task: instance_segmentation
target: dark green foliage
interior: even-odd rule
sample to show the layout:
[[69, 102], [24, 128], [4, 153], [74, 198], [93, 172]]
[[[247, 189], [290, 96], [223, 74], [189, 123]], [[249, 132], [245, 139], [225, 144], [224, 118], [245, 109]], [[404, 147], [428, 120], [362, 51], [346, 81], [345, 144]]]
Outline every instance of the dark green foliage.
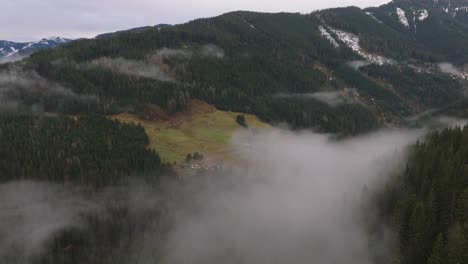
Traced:
[[[303, 16], [296, 14], [264, 14], [244, 12], [237, 12], [210, 19], [201, 19], [182, 25], [159, 30], [149, 29], [139, 34], [124, 32], [111, 37], [89, 40], [81, 40], [52, 51], [35, 54], [27, 65], [46, 78], [65, 84], [78, 94], [94, 94], [100, 97], [101, 113], [113, 113], [129, 109], [140, 114], [145, 114], [145, 104], [156, 104], [171, 112], [181, 111], [193, 97], [214, 105], [219, 109], [256, 114], [265, 121], [276, 123], [287, 123], [294, 128], [315, 128], [321, 131], [344, 134], [353, 134], [366, 131], [377, 127], [378, 121], [368, 109], [361, 104], [332, 107], [314, 100], [297, 97], [277, 98], [276, 94], [291, 94], [312, 93], [327, 87], [337, 87], [336, 83], [329, 80], [326, 73], [316, 67], [317, 63], [333, 64], [339, 61], [358, 59], [349, 49], [335, 49], [319, 33], [317, 29], [320, 22], [313, 16]], [[113, 72], [102, 68], [85, 66], [91, 61], [103, 57], [121, 57], [134, 60], [140, 60], [165, 47], [186, 51], [192, 54], [189, 58], [176, 58], [164, 59], [163, 63], [175, 77], [176, 82], [166, 82]], [[209, 44], [218, 47], [225, 53], [223, 57], [204, 56], [200, 51]], [[381, 91], [385, 89], [375, 85], [367, 89], [373, 93], [374, 88]], [[385, 96], [394, 96], [389, 92], [382, 94], [382, 104]], [[386, 109], [398, 105], [394, 103]], [[349, 79], [343, 76], [344, 83]]]
[[429, 257], [427, 261], [427, 264], [441, 264], [445, 262], [444, 253], [443, 242], [443, 238], [442, 234], [439, 234], [436, 239], [430, 256]]
[[193, 161], [200, 161], [204, 159], [204, 158], [203, 154], [202, 154], [198, 152], [194, 152], [193, 154], [191, 153], [187, 154], [185, 160], [185, 162], [189, 163]]
[[190, 162], [193, 160], [192, 154], [190, 153], [186, 155], [185, 162], [189, 163]]
[[[81, 223], [76, 228], [58, 227], [39, 253], [32, 256], [4, 247], [1, 255], [3, 263], [63, 264], [70, 263], [111, 264], [119, 263], [124, 264], [132, 262], [133, 258], [143, 256], [158, 259], [158, 249], [162, 243], [162, 238], [169, 226], [165, 200], [151, 206], [140, 206], [130, 200], [134, 193], [145, 193], [144, 190], [132, 190], [131, 182], [142, 182], [146, 188], [150, 188], [151, 193], [143, 194], [146, 199], [154, 199], [160, 195], [166, 197], [158, 187], [166, 176], [175, 175], [170, 167], [162, 163], [157, 153], [147, 149], [148, 139], [142, 126], [131, 124], [124, 124], [99, 116], [81, 116], [74, 118], [59, 116], [55, 117], [39, 116], [24, 113], [0, 112], [0, 182], [23, 180], [60, 183], [61, 188], [83, 191], [91, 200], [99, 197], [97, 211], [82, 213], [75, 219]], [[151, 231], [152, 241], [142, 246], [146, 233]], [[33, 257], [24, 262], [25, 257]], [[75, 197], [72, 192], [69, 197]]]
[[[169, 112], [182, 111], [191, 99], [196, 98], [213, 105], [219, 109], [256, 114], [263, 120], [273, 123], [287, 123], [293, 128], [312, 128], [322, 131], [347, 135], [368, 131], [383, 123], [399, 122], [404, 117], [431, 107], [443, 107], [453, 102], [461, 87], [452, 79], [442, 76], [419, 75], [410, 70], [397, 71], [393, 68], [370, 67], [360, 72], [346, 66], [348, 61], [363, 59], [343, 43], [335, 49], [320, 33], [319, 26], [328, 26], [356, 34], [360, 40], [360, 45], [370, 53], [380, 54], [404, 63], [410, 60], [432, 62], [444, 60], [464, 51], [465, 42], [463, 37], [449, 39], [456, 47], [445, 45], [443, 49], [432, 46], [434, 41], [421, 41], [419, 35], [430, 28], [420, 24], [421, 32], [415, 37], [410, 30], [405, 30], [394, 16], [395, 4], [391, 4], [365, 11], [354, 7], [324, 10], [305, 15], [286, 13], [273, 14], [246, 12], [234, 12], [207, 19], [198, 19], [182, 25], [159, 28], [143, 28], [117, 33], [104, 37], [72, 42], [53, 50], [39, 52], [28, 59], [25, 67], [37, 71], [40, 75], [64, 85], [78, 94], [90, 94], [99, 97], [98, 106], [92, 109], [75, 107], [66, 113], [87, 112], [114, 113], [124, 111], [132, 111], [145, 116], [148, 104], [157, 104]], [[103, 57], [158, 64], [174, 80], [164, 81], [140, 77], [130, 73], [124, 74], [97, 66], [90, 62]], [[303, 98], [299, 94], [310, 94], [320, 91], [335, 91], [354, 87], [361, 95], [358, 104], [333, 107], [315, 100]], [[155, 62], [153, 56], [165, 48], [186, 52], [184, 56], [166, 57]], [[430, 10], [432, 20], [454, 23], [453, 27], [468, 34], [461, 22], [455, 22], [445, 16], [438, 16], [435, 10]], [[221, 55], [207, 55], [203, 50], [207, 47], [219, 50]], [[405, 10], [414, 4], [423, 9], [425, 3], [400, 3]], [[465, 56], [460, 55], [455, 62], [462, 63]], [[382, 23], [365, 12], [370, 10]], [[394, 87], [389, 87], [376, 79], [391, 83]], [[278, 94], [287, 95], [279, 99]]]
[[326, 23], [334, 28], [343, 30], [357, 35], [360, 39], [360, 45], [366, 50], [372, 53], [383, 54], [388, 57], [398, 60], [413, 58], [423, 59], [427, 60], [430, 56], [429, 52], [425, 50], [423, 46], [404, 34], [402, 34], [385, 23], [380, 23], [360, 9], [356, 7], [350, 7], [346, 8], [341, 8], [326, 10], [318, 14]]
[[381, 80], [390, 84], [395, 89], [397, 93], [411, 104], [415, 104], [419, 109], [423, 109], [443, 107], [448, 102], [454, 102], [463, 96], [463, 87], [459, 81], [446, 74], [430, 73], [419, 73], [408, 67], [399, 68], [392, 66], [377, 66], [373, 65], [362, 68], [361, 70], [369, 76], [378, 80]]
[[[429, 61], [436, 60], [444, 60], [459, 64], [468, 63], [467, 49], [468, 45], [468, 25], [466, 22], [464, 12], [456, 12], [457, 7], [467, 6], [466, 1], [435, 1], [422, 0], [416, 1], [400, 0], [388, 3], [377, 8], [372, 8], [368, 9], [380, 20], [385, 24], [402, 34], [407, 36], [408, 39], [412, 39], [416, 46], [409, 47], [410, 57], [424, 59]], [[397, 7], [404, 10], [409, 23], [409, 28], [404, 27], [399, 21], [395, 11]], [[428, 11], [429, 17], [422, 21], [414, 17], [413, 11], [423, 9]], [[402, 55], [409, 53], [402, 51]]]
[[236, 121], [240, 126], [244, 127], [248, 127], [247, 122], [246, 124], [245, 116], [243, 115], [239, 115], [236, 117]]
[[373, 101], [380, 107], [381, 107], [384, 113], [391, 113], [398, 116], [402, 116], [406, 115], [410, 113], [410, 109], [408, 105], [389, 90], [379, 85], [375, 82], [366, 76], [356, 71], [350, 67], [345, 64], [338, 66], [335, 73], [340, 78], [357, 89]]
[[393, 220], [392, 224], [399, 234], [401, 263], [429, 263], [433, 264], [440, 263], [467, 263], [468, 246], [466, 242], [468, 227], [468, 218], [466, 218], [466, 202], [468, 183], [468, 126], [462, 129], [454, 128], [432, 133], [424, 142], [420, 142], [412, 147], [410, 158], [405, 171], [398, 179], [397, 188], [385, 194], [391, 202], [388, 212]]
[[468, 117], [468, 101], [466, 98], [462, 97], [456, 102], [452, 104], [451, 104], [444, 108], [440, 110], [440, 114], [448, 116], [455, 116], [459, 117], [464, 118]]
[[[454, 16], [442, 13], [432, 0], [410, 1], [399, 0], [376, 9], [369, 9], [382, 24], [358, 8], [331, 9], [306, 15], [281, 13], [271, 14], [236, 12], [213, 18], [196, 20], [182, 25], [160, 28], [143, 28], [70, 43], [56, 49], [37, 53], [18, 67], [37, 72], [48, 80], [56, 82], [79, 95], [95, 95], [94, 103], [84, 103], [75, 99], [15, 89], [16, 97], [29, 108], [41, 103], [47, 112], [72, 114], [87, 113], [77, 118], [5, 113], [0, 114], [0, 182], [27, 179], [59, 182], [87, 188], [91, 192], [99, 190], [91, 187], [112, 186], [136, 178], [148, 180], [152, 183], [163, 175], [172, 173], [155, 152], [147, 149], [148, 139], [143, 128], [133, 124], [124, 124], [91, 114], [101, 115], [126, 111], [146, 114], [148, 104], [158, 105], [170, 113], [184, 110], [192, 98], [200, 99], [220, 109], [254, 114], [273, 124], [286, 122], [293, 129], [313, 129], [320, 132], [354, 135], [376, 129], [381, 124], [433, 107], [444, 107], [458, 100], [463, 89], [460, 82], [440, 73], [431, 74], [421, 73], [406, 67], [372, 65], [359, 71], [347, 66], [348, 61], [363, 59], [342, 43], [335, 49], [318, 31], [319, 25], [326, 25], [356, 34], [362, 47], [369, 52], [384, 55], [403, 63], [416, 60], [422, 64], [446, 60], [459, 64], [468, 63], [468, 29], [466, 16]], [[423, 263], [436, 264], [467, 263], [468, 205], [468, 128], [433, 133], [427, 140], [412, 147], [410, 159], [405, 170], [383, 196], [381, 210], [398, 233], [399, 264]], [[62, 230], [47, 244], [48, 251], [38, 258], [38, 264], [81, 263], [102, 264], [135, 262], [127, 252], [136, 252], [140, 258], [157, 260], [161, 242], [170, 227], [166, 203], [171, 199], [168, 194], [149, 210], [136, 213], [131, 205], [112, 205], [105, 209], [107, 217], [84, 215], [83, 228]], [[157, 62], [173, 80], [163, 81], [96, 66], [93, 61], [100, 58], [119, 58], [146, 63], [162, 48], [182, 50], [192, 55], [163, 59]], [[330, 105], [307, 95], [320, 91], [344, 91], [343, 87], [357, 90], [358, 102]], [[412, 24], [411, 5], [429, 9], [430, 17], [424, 22]], [[407, 11], [411, 26], [405, 29], [393, 12], [397, 4]], [[468, 101], [463, 100], [447, 110], [466, 114]], [[222, 56], [205, 56], [202, 51], [207, 45], [222, 50]], [[203, 160], [203, 153], [187, 153], [186, 162]], [[157, 241], [140, 241], [150, 230]], [[238, 115], [235, 121], [242, 126], [247, 126], [244, 115]], [[0, 71], [8, 71], [10, 66], [0, 65]], [[463, 3], [453, 0], [455, 6]], [[143, 244], [151, 248], [139, 248]]]
[[435, 53], [438, 54], [444, 54], [446, 60], [459, 64], [466, 63], [468, 60], [468, 24], [464, 24], [454, 20], [453, 18], [442, 13], [442, 11], [433, 11], [433, 16], [424, 21], [426, 22], [418, 27], [416, 37]]
[[140, 107], [146, 103], [150, 103], [159, 105], [170, 112], [178, 111], [184, 108], [191, 98], [187, 87], [177, 85], [172, 83], [137, 77], [132, 78], [126, 75], [112, 72], [98, 67], [84, 67], [77, 71], [77, 64], [64, 62], [58, 67], [54, 67], [48, 63], [39, 64], [37, 71], [44, 76], [52, 80], [63, 83], [79, 94], [86, 94], [97, 95], [102, 99], [100, 112], [107, 113], [111, 113], [130, 107], [135, 108]]
[[466, 233], [461, 226], [459, 222], [457, 222], [450, 228], [448, 232], [447, 247], [447, 264], [453, 264], [466, 263], [468, 260], [468, 251], [465, 234]]
[[0, 181], [4, 182], [9, 180], [22, 179], [43, 180], [59, 182], [75, 182], [82, 185], [101, 186], [118, 183], [125, 179], [131, 174], [170, 173], [169, 169], [163, 164], [156, 153], [147, 149], [148, 139], [142, 126], [121, 123], [97, 116], [85, 116], [75, 119], [64, 117], [37, 117], [26, 114], [2, 113], [0, 117]]
[[203, 154], [202, 154], [198, 152], [194, 152], [193, 155], [193, 159], [198, 161], [203, 160], [204, 157]]

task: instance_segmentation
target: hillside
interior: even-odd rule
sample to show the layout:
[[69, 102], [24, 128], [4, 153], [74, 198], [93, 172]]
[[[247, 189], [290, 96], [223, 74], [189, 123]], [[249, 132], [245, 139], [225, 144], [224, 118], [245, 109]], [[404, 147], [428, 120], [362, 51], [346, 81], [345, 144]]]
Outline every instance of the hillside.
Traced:
[[[71, 115], [90, 114], [118, 116], [150, 123], [155, 126], [170, 127], [165, 119], [151, 118], [155, 106], [176, 120], [171, 123], [181, 123], [191, 108], [191, 101], [204, 102], [220, 110], [258, 116], [261, 121], [273, 125], [285, 123], [293, 129], [307, 129], [347, 136], [363, 133], [382, 127], [396, 127], [406, 125], [407, 118], [419, 113], [463, 105], [465, 90], [468, 86], [465, 51], [468, 27], [464, 20], [464, 1], [452, 2], [449, 7], [442, 2], [422, 1], [395, 1], [383, 6], [363, 10], [355, 7], [320, 10], [307, 15], [284, 13], [273, 14], [248, 12], [232, 12], [214, 18], [198, 19], [182, 25], [146, 27], [106, 34], [93, 39], [84, 39], [71, 42], [53, 49], [41, 51], [22, 62], [0, 66], [0, 99], [3, 108], [25, 111], [36, 111]], [[179, 149], [167, 160], [174, 161], [186, 155]], [[161, 139], [160, 150], [177, 148], [165, 146]], [[444, 39], [451, 45], [436, 44], [439, 39]], [[438, 37], [443, 32], [452, 34]]]
[[[282, 13], [276, 14], [235, 12], [170, 27], [144, 28], [117, 33], [94, 39], [76, 41], [53, 50], [39, 52], [26, 61], [22, 68], [35, 71], [48, 80], [62, 85], [78, 95], [99, 98], [99, 103], [95, 106], [77, 104], [66, 112], [73, 114], [91, 111], [107, 114], [115, 114], [131, 108], [137, 114], [144, 114], [148, 105], [155, 104], [170, 112], [184, 111], [192, 98], [214, 105], [217, 109], [254, 114], [264, 121], [273, 124], [286, 122], [293, 128], [312, 128], [319, 131], [343, 134], [357, 134], [383, 126], [398, 126], [404, 118], [429, 109], [443, 107], [460, 99], [467, 84], [462, 67], [468, 60], [459, 54], [465, 54], [465, 38], [468, 28], [459, 16], [450, 16], [434, 7], [426, 7], [426, 1], [419, 1], [417, 7], [428, 11], [428, 17], [415, 20], [419, 28], [417, 33], [406, 28], [395, 15], [398, 9], [416, 9], [405, 2], [396, 1], [388, 5], [364, 10], [352, 7], [319, 11], [306, 15]], [[447, 40], [451, 46], [436, 46], [436, 39], [426, 39], [448, 29], [459, 32]], [[460, 71], [457, 75], [437, 66], [442, 62], [453, 62], [453, 69]], [[449, 23], [450, 27], [433, 28], [430, 21]], [[434, 34], [422, 34], [435, 28]], [[401, 84], [410, 79], [411, 85]]]
[[140, 179], [147, 175], [171, 174], [171, 168], [164, 163], [156, 152], [147, 149], [148, 139], [143, 127], [133, 124], [125, 124], [98, 116], [85, 116], [76, 118], [60, 117], [39, 117], [31, 114], [2, 112], [0, 118], [0, 182], [5, 182], [17, 180], [29, 180], [59, 182], [68, 182], [82, 186], [100, 187], [130, 180], [128, 175], [138, 173]]
[[468, 1], [448, 1], [450, 0], [436, 1], [422, 0], [418, 1], [398, 0], [377, 8], [368, 9], [369, 12], [396, 31], [412, 39], [421, 45], [424, 50], [433, 54], [434, 59], [449, 61], [460, 66], [466, 64], [468, 59], [467, 55], [468, 37], [467, 31]]
[[424, 142], [419, 142], [411, 148], [411, 154], [404, 171], [389, 184], [385, 192], [376, 201], [383, 217], [398, 234], [398, 244], [396, 257], [400, 263], [448, 263], [467, 263], [468, 257], [467, 231], [468, 227], [468, 172], [467, 168], [468, 152], [466, 148], [468, 131], [468, 126], [463, 128], [452, 128], [430, 134]]
[[[124, 123], [133, 123], [142, 125], [144, 127], [149, 140], [149, 147], [158, 152], [164, 162], [182, 164], [187, 154], [198, 152], [204, 155], [204, 159], [203, 163], [209, 163], [214, 165], [234, 158], [230, 145], [230, 140], [233, 133], [243, 128], [236, 122], [236, 118], [240, 113], [221, 111], [201, 101], [192, 100], [185, 111], [175, 114], [169, 114], [158, 108], [154, 109], [150, 118], [143, 119], [137, 116], [127, 113], [121, 113], [110, 117]], [[258, 118], [252, 115], [244, 115], [249, 129], [268, 129], [268, 125], [258, 120]]]
[[[412, 129], [433, 115], [468, 117], [468, 0], [395, 0], [383, 6], [364, 9], [353, 7], [320, 10], [309, 14], [234, 12], [172, 26], [164, 25], [136, 28], [68, 42], [51, 49], [39, 50], [23, 60], [0, 65], [0, 263], [17, 264], [244, 263], [348, 263], [455, 264], [468, 263], [468, 127], [433, 131], [425, 138], [416, 139], [427, 129]], [[3, 51], [15, 53], [28, 45], [5, 42]]]

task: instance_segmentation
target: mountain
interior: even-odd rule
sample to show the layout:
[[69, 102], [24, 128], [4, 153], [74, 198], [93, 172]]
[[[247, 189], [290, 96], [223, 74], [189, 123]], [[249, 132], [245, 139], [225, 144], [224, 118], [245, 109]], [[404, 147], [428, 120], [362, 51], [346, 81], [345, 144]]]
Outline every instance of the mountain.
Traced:
[[468, 63], [468, 25], [463, 17], [466, 1], [439, 2], [427, 1], [407, 1], [399, 0], [374, 8], [362, 9], [355, 7], [328, 9], [307, 14], [279, 13], [232, 12], [217, 17], [195, 20], [185, 24], [170, 26], [146, 27], [108, 34], [94, 39], [78, 40], [64, 46], [36, 53], [27, 60], [25, 67], [36, 72], [43, 78], [66, 87], [77, 95], [98, 98], [97, 103], [57, 103], [55, 99], [43, 99], [29, 100], [26, 106], [46, 101], [45, 111], [57, 111], [71, 114], [94, 111], [104, 114], [115, 114], [130, 109], [141, 117], [154, 115], [152, 106], [158, 106], [171, 113], [183, 111], [193, 99], [204, 101], [219, 109], [253, 114], [272, 124], [286, 122], [293, 128], [312, 128], [320, 131], [342, 134], [356, 134], [384, 126], [401, 126], [410, 117], [427, 110], [444, 108], [463, 99], [467, 87]]
[[[272, 123], [287, 122], [292, 128], [312, 128], [333, 133], [355, 134], [382, 126], [398, 126], [405, 122], [405, 118], [429, 109], [444, 107], [462, 98], [466, 83], [463, 69], [468, 63], [464, 50], [468, 47], [468, 25], [458, 17], [431, 6], [425, 1], [416, 2], [417, 6], [411, 6], [408, 1], [394, 2], [377, 8], [361, 9], [354, 7], [323, 10], [306, 15], [286, 13], [271, 14], [248, 12], [232, 12], [214, 18], [200, 19], [184, 24], [160, 28], [146, 28], [115, 33], [104, 38], [76, 41], [63, 47], [34, 54], [28, 61], [29, 66], [45, 78], [66, 85], [76, 93], [94, 95], [100, 98], [99, 111], [105, 113], [119, 112], [123, 109], [132, 109], [142, 116], [151, 116], [147, 105], [157, 105], [172, 113], [183, 110], [191, 99], [200, 99], [220, 109], [255, 114], [265, 121]], [[398, 10], [413, 10], [427, 10], [427, 17], [416, 20], [418, 31], [413, 30], [413, 18], [408, 11], [408, 27], [401, 23]], [[443, 62], [451, 62], [460, 75], [449, 74], [437, 65]], [[444, 42], [436, 35], [447, 30]], [[72, 112], [81, 112], [77, 106]], [[443, 25], [435, 28], [432, 23]], [[432, 30], [438, 34], [426, 34]]]
[[[407, 156], [398, 151], [401, 139], [381, 137], [371, 133], [371, 144], [364, 134], [378, 129], [415, 126], [421, 118], [435, 114], [468, 116], [468, 73], [466, 1], [396, 0], [378, 7], [363, 9], [351, 7], [322, 10], [308, 14], [236, 12], [167, 27], [145, 27], [106, 34], [93, 39], [84, 39], [37, 52], [22, 61], [0, 65], [0, 192], [2, 206], [0, 231], [6, 238], [0, 239], [2, 263], [113, 263], [270, 263], [274, 260], [283, 263], [345, 263], [351, 258], [363, 263], [467, 263], [468, 205], [468, 127], [435, 132], [407, 149]], [[301, 130], [311, 130], [334, 135], [277, 131], [275, 125]], [[392, 181], [385, 182], [386, 171], [398, 163], [393, 156], [403, 160], [391, 173]], [[250, 225], [249, 216], [260, 212], [259, 224]], [[386, 144], [393, 155], [378, 155]], [[272, 129], [264, 141], [260, 129]], [[329, 220], [331, 226], [314, 225]], [[275, 166], [256, 167], [256, 162]], [[242, 130], [231, 142], [233, 132]], [[243, 157], [238, 161], [231, 152]], [[356, 141], [350, 136], [361, 135]]]
[[433, 53], [443, 59], [462, 65], [466, 63], [467, 59], [468, 43], [467, 25], [468, 19], [468, 1], [462, 0], [458, 1], [440, 0], [442, 1], [423, 0], [417, 1], [397, 0], [377, 8], [371, 8], [367, 10], [372, 16], [386, 24], [396, 31], [407, 36], [422, 45], [426, 51]]
[[6, 41], [0, 40], [0, 63], [18, 60], [22, 58], [26, 57], [39, 50], [56, 47], [67, 42], [71, 41], [70, 39], [66, 39], [58, 37], [53, 37], [51, 38], [45, 38], [35, 42], [18, 42]]

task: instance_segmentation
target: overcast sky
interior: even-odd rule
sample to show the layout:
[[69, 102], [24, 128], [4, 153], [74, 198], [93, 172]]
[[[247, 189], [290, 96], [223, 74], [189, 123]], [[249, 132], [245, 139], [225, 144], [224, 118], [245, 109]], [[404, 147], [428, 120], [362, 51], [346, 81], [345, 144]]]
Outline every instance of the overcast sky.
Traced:
[[1, 0], [0, 11], [0, 23], [2, 27], [0, 34], [0, 39], [6, 40], [23, 41], [37, 40], [44, 37], [58, 36], [70, 38], [93, 37], [97, 34], [136, 27], [163, 23], [174, 24], [186, 22], [196, 18], [216, 16], [230, 11], [243, 10], [271, 12], [295, 12], [308, 13], [315, 10], [331, 7], [355, 5], [361, 7], [376, 6], [389, 1], [377, 0]]

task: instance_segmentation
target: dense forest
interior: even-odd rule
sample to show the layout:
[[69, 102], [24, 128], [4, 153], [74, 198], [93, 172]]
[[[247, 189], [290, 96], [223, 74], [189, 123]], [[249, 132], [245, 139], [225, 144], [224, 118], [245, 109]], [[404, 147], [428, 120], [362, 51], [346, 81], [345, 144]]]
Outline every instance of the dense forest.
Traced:
[[[160, 244], [155, 240], [148, 247], [142, 248], [137, 242], [144, 232], [162, 233], [168, 228], [166, 202], [154, 202], [154, 206], [137, 208], [128, 187], [136, 182], [152, 191], [151, 196], [144, 196], [146, 205], [167, 191], [159, 189], [163, 182], [176, 181], [175, 174], [169, 164], [163, 164], [156, 152], [147, 149], [148, 139], [142, 126], [131, 124], [124, 124], [96, 115], [85, 115], [73, 118], [64, 116], [48, 116], [17, 112], [1, 112], [0, 117], [0, 189], [1, 205], [0, 218], [4, 221], [0, 227], [0, 255], [2, 263], [18, 264], [113, 263], [128, 263], [142, 256], [128, 254], [130, 249], [137, 254], [157, 255]], [[21, 230], [13, 229], [14, 234], [9, 234], [8, 226], [16, 220], [19, 228], [24, 228], [32, 213], [38, 213], [37, 227], [30, 230], [32, 234], [28, 240], [21, 241]], [[18, 182], [22, 183], [12, 190], [7, 187], [10, 182]], [[42, 205], [49, 202], [56, 203], [53, 210], [47, 211], [49, 207]], [[25, 208], [15, 203], [16, 199], [27, 201]], [[62, 210], [68, 211], [55, 220], [54, 215]], [[70, 212], [77, 211], [76, 220], [70, 220]], [[40, 234], [33, 232], [42, 232], [49, 237], [41, 238]], [[170, 201], [170, 195], [164, 194], [165, 200]], [[30, 183], [31, 187], [23, 192], [21, 186], [29, 187]], [[78, 220], [81, 224], [75, 226], [74, 222]], [[68, 221], [70, 226], [61, 226]], [[41, 207], [44, 212], [34, 210]], [[146, 189], [142, 188], [138, 191], [143, 193]], [[86, 199], [76, 193], [82, 193]], [[36, 200], [27, 200], [37, 196]], [[7, 207], [11, 201], [13, 207]], [[56, 232], [48, 230], [57, 228]]]
[[[14, 180], [29, 180], [61, 183], [63, 188], [72, 183], [74, 190], [85, 190], [90, 197], [97, 196], [105, 211], [106, 218], [87, 211], [80, 216], [83, 226], [79, 228], [65, 228], [48, 240], [46, 250], [29, 262], [31, 257], [20, 254], [21, 247], [9, 249], [0, 256], [9, 263], [39, 263], [43, 264], [78, 263], [142, 263], [146, 260], [159, 261], [165, 245], [165, 238], [172, 227], [177, 204], [190, 197], [188, 187], [196, 182], [210, 185], [215, 182], [209, 175], [199, 176], [189, 181], [179, 181], [172, 177], [173, 173], [168, 165], [162, 164], [157, 154], [146, 149], [147, 138], [141, 126], [129, 124], [124, 124], [97, 116], [81, 116], [77, 118], [59, 117], [39, 117], [28, 114], [10, 114], [1, 116], [0, 142], [1, 148], [0, 179], [2, 183]], [[468, 259], [467, 227], [468, 219], [468, 181], [466, 165], [468, 161], [468, 127], [461, 128], [457, 127], [434, 132], [409, 147], [409, 157], [403, 170], [388, 182], [384, 192], [376, 194], [373, 204], [377, 206], [379, 215], [397, 236], [398, 242], [397, 252], [391, 256], [401, 263], [466, 263]], [[157, 200], [149, 209], [142, 200], [131, 201], [128, 186], [133, 181], [144, 182], [146, 186], [132, 191], [147, 193], [142, 196], [147, 201]], [[141, 244], [146, 232], [151, 232], [152, 244]], [[181, 192], [188, 192], [186, 197], [180, 196]], [[228, 171], [218, 173], [229, 175]]]
[[[397, 125], [406, 117], [429, 109], [445, 107], [460, 98], [466, 82], [459, 78], [454, 79], [438, 70], [434, 63], [448, 61], [460, 66], [468, 61], [452, 51], [462, 53], [468, 28], [463, 22], [461, 14], [452, 17], [442, 12], [443, 2], [438, 6], [423, 4], [416, 6], [427, 9], [430, 15], [427, 20], [417, 22], [417, 35], [405, 29], [394, 15], [396, 6], [404, 9], [411, 21], [409, 3], [402, 1], [364, 10], [352, 7], [324, 10], [305, 15], [284, 13], [274, 14], [246, 12], [234, 12], [211, 18], [198, 19], [181, 25], [143, 28], [113, 33], [104, 37], [75, 41], [52, 50], [38, 52], [19, 65], [5, 67], [36, 72], [43, 78], [69, 89], [76, 95], [97, 98], [92, 103], [75, 100], [70, 103], [58, 103], [55, 97], [42, 99], [45, 111], [73, 114], [94, 112], [109, 114], [130, 111], [144, 117], [149, 115], [150, 105], [157, 105], [172, 113], [183, 110], [192, 99], [200, 99], [220, 109], [255, 114], [268, 123], [287, 123], [294, 128], [310, 128], [329, 133], [357, 134], [372, 130], [380, 126]], [[394, 63], [382, 65], [374, 64], [358, 70], [350, 66], [349, 62], [364, 59], [343, 40], [338, 40], [336, 48], [321, 34], [319, 27], [340, 30], [356, 36], [362, 49], [371, 54], [385, 56]], [[431, 31], [437, 21], [444, 21], [439, 30], [459, 33], [442, 38], [423, 35], [425, 31]], [[25, 91], [10, 96], [30, 106], [37, 105], [36, 94], [30, 95]], [[347, 103], [335, 105], [316, 97], [316, 93], [338, 94]], [[457, 43], [460, 47], [434, 47], [440, 38], [449, 43]], [[353, 88], [357, 93], [348, 93]]]
[[169, 166], [162, 163], [157, 153], [147, 149], [148, 139], [143, 127], [130, 124], [124, 124], [99, 116], [92, 115], [75, 118], [38, 116], [25, 113], [13, 113], [8, 112], [0, 114], [0, 181], [4, 182], [14, 180], [42, 180], [56, 182], [71, 182], [86, 186], [100, 187], [115, 184], [128, 179], [129, 175], [137, 175], [144, 176], [148, 173], [152, 178], [156, 175], [169, 174], [171, 170]]
[[398, 253], [396, 259], [401, 263], [453, 264], [458, 263], [468, 263], [468, 245], [467, 241], [468, 219], [468, 173], [467, 169], [468, 155], [468, 127], [461, 128], [457, 127], [432, 133], [424, 140], [411, 147], [410, 156], [404, 171], [389, 184], [386, 192], [380, 197], [379, 201], [382, 212], [391, 227], [398, 232]]

